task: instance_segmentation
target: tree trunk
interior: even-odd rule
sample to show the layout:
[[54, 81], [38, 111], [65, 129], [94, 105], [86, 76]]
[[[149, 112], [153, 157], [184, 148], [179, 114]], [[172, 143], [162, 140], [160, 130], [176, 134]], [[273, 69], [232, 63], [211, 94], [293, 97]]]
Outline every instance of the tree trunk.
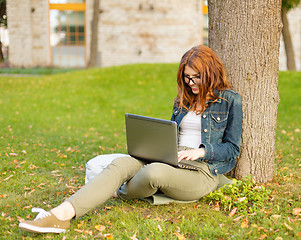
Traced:
[[281, 0], [247, 0], [243, 1], [227, 0], [208, 0], [209, 13], [209, 45], [220, 57], [224, 64], [228, 74], [228, 78], [235, 90], [241, 94], [243, 102], [243, 126], [241, 154], [232, 173], [238, 179], [251, 174], [259, 182], [265, 182], [274, 176], [275, 139], [277, 110], [279, 101], [278, 86], [279, 52], [281, 28]]
[[292, 71], [296, 71], [296, 67], [294, 54], [294, 50], [293, 46], [290, 32], [289, 28], [289, 24], [287, 16], [287, 10], [284, 8], [283, 7], [281, 16], [283, 25], [282, 34], [285, 48], [287, 59], [287, 69]]
[[100, 0], [94, 0], [93, 3], [93, 16], [91, 24], [91, 37], [90, 52], [90, 56], [89, 60], [88, 67], [96, 67], [97, 65], [98, 44], [98, 30], [99, 12], [99, 4]]
[[2, 48], [2, 43], [0, 39], [0, 61], [1, 63], [4, 59]]

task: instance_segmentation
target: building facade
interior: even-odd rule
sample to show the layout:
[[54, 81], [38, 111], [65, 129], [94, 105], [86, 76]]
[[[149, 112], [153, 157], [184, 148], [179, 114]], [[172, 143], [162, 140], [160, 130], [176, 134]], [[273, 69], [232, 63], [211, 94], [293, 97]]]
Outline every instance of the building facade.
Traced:
[[[178, 62], [182, 54], [192, 46], [199, 44], [207, 44], [208, 22], [206, 0], [133, 0], [129, 1], [123, 0], [100, 0], [99, 10], [98, 33], [97, 66], [103, 67], [117, 65], [136, 63], [161, 63]], [[90, 54], [91, 28], [93, 13], [93, 0], [7, 0], [7, 10], [9, 37], [9, 63], [11, 67], [56, 67], [83, 68], [87, 67]], [[295, 51], [296, 67], [301, 72], [301, 5], [288, 13], [288, 17]], [[286, 70], [286, 57], [283, 43], [281, 39], [280, 50], [280, 70]]]
[[[101, 0], [99, 8], [97, 65], [101, 67], [134, 63], [177, 62], [183, 53], [189, 48], [202, 42], [202, 0], [189, 0], [185, 1], [179, 0], [137, 0], [133, 1], [115, 0]], [[11, 67], [35, 67], [39, 66], [74, 67], [86, 67], [90, 54], [91, 26], [93, 14], [93, 0], [7, 0], [7, 7], [9, 38], [9, 62]]]

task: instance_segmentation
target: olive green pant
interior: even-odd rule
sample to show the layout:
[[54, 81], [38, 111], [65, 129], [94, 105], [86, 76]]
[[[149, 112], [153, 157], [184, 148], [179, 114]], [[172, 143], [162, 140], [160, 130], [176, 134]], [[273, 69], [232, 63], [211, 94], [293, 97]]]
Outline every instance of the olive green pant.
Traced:
[[201, 169], [197, 171], [178, 168], [160, 162], [150, 163], [144, 162], [131, 157], [122, 157], [116, 159], [105, 169], [101, 173], [91, 180], [77, 192], [66, 200], [72, 204], [76, 213], [76, 217], [79, 217], [96, 207], [104, 203], [110, 198], [117, 189], [118, 196], [125, 199], [144, 198], [151, 196], [159, 190], [169, 197], [178, 200], [197, 200], [215, 190], [218, 184], [218, 177], [212, 175], [207, 164], [203, 162], [199, 162]]

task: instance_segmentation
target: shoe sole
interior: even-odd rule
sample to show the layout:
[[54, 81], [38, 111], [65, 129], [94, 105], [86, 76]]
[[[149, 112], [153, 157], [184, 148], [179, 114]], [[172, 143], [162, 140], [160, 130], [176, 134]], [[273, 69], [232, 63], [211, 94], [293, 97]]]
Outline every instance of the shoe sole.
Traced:
[[23, 230], [34, 233], [61, 233], [66, 231], [65, 229], [53, 228], [47, 228], [39, 227], [24, 223], [20, 223], [19, 225], [19, 229], [20, 228]]

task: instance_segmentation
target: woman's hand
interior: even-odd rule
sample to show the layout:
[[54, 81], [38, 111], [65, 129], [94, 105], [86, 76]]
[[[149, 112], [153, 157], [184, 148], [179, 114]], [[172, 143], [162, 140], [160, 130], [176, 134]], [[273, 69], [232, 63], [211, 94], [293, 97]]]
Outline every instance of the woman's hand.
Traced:
[[205, 153], [205, 152], [204, 148], [198, 148], [196, 149], [191, 149], [178, 152], [178, 162], [179, 162], [184, 159], [185, 160], [195, 160], [201, 157], [204, 157]]

